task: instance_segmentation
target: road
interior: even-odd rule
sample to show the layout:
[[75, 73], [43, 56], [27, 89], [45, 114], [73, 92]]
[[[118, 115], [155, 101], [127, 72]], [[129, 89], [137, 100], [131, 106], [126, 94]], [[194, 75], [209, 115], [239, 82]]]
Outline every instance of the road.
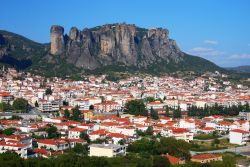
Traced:
[[34, 118], [38, 117], [39, 116], [44, 116], [49, 117], [52, 115], [48, 113], [43, 113], [38, 110], [37, 108], [33, 107], [29, 107], [28, 111], [29, 109], [28, 113], [16, 113], [8, 112], [0, 113], [0, 117], [12, 117], [14, 115], [19, 116], [25, 119]]
[[[209, 141], [213, 141], [214, 139], [201, 140], [199, 139], [193, 139], [194, 141], [198, 141], [203, 142], [201, 141], [205, 142]], [[223, 136], [222, 136], [216, 139], [224, 139], [229, 138], [229, 135], [225, 135]]]
[[200, 152], [194, 151], [190, 151], [191, 155], [193, 155], [203, 153], [218, 153], [231, 152], [238, 153], [244, 155], [249, 154], [250, 152], [250, 145], [245, 145], [247, 146], [242, 146], [234, 148], [224, 149], [218, 150], [206, 151]]

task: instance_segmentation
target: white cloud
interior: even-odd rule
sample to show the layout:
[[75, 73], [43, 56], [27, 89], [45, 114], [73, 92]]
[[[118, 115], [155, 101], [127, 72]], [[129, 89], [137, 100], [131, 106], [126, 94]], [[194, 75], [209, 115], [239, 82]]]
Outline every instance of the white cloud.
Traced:
[[206, 52], [213, 51], [213, 49], [211, 48], [197, 47], [190, 49], [190, 52]]
[[218, 50], [216, 50], [212, 48], [198, 47], [196, 47], [191, 49], [188, 51], [188, 53], [200, 56], [216, 56], [223, 55], [226, 53]]
[[212, 40], [205, 40], [204, 43], [213, 45], [217, 45], [218, 43], [218, 41]]
[[244, 54], [246, 53], [242, 54], [235, 54], [229, 57], [229, 59], [250, 59], [250, 54]]

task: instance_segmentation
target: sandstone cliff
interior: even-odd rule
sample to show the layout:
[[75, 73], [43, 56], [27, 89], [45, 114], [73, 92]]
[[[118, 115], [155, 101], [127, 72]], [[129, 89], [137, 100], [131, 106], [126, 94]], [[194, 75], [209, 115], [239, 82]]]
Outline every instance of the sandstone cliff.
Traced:
[[174, 40], [170, 39], [168, 35], [169, 33], [167, 29], [158, 28], [156, 29], [147, 29], [139, 28], [134, 25], [128, 24], [109, 24], [89, 29], [78, 30], [76, 27], [72, 27], [68, 35], [64, 33], [63, 27], [59, 26], [51, 26], [51, 54], [55, 56], [61, 55], [60, 56], [66, 59], [67, 62], [86, 69], [95, 69], [107, 65], [120, 64], [128, 66], [134, 66], [140, 68], [146, 68], [150, 65], [160, 62], [163, 60], [168, 63], [172, 62], [177, 63], [182, 62], [184, 54], [179, 49]]

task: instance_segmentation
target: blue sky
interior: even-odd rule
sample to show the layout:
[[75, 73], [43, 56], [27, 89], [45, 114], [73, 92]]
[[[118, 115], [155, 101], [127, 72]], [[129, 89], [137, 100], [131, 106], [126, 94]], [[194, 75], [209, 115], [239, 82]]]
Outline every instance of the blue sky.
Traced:
[[88, 27], [92, 27], [109, 23], [123, 22], [136, 24], [141, 27], [149, 28], [156, 27], [161, 27], [169, 29], [170, 33], [170, 37], [176, 40], [180, 48], [184, 51], [191, 54], [200, 56], [210, 60], [223, 67], [243, 65], [250, 65], [250, 0], [89, 0], [19, 0], [1, 0], [0, 29], [11, 31], [25, 36], [35, 41], [44, 43], [50, 41], [49, 36], [49, 30], [51, 25], [56, 24], [63, 25], [67, 34], [71, 26], [75, 26], [81, 29]]

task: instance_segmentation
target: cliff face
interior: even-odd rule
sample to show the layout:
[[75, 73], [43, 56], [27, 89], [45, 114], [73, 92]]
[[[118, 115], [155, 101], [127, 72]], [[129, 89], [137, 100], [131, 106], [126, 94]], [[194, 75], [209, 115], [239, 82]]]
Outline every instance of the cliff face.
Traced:
[[51, 54], [54, 55], [59, 55], [63, 53], [64, 51], [64, 29], [63, 27], [54, 25], [55, 26], [52, 26], [50, 30], [51, 42]]
[[128, 66], [135, 66], [139, 68], [145, 68], [155, 63], [163, 61], [178, 63], [183, 61], [183, 54], [177, 46], [174, 40], [168, 38], [168, 30], [159, 28], [150, 30], [139, 28], [134, 25], [126, 24], [110, 24], [101, 26], [90, 29], [84, 29], [80, 32], [76, 27], [72, 27], [68, 35], [63, 33], [63, 27], [59, 26], [51, 26], [51, 55], [60, 56], [65, 57], [67, 62], [73, 64], [78, 67], [82, 67], [86, 69], [93, 69], [107, 65], [120, 64]]
[[[26, 70], [40, 75], [44, 75], [50, 77], [55, 76], [64, 77], [81, 75], [85, 73], [102, 74], [106, 74], [112, 72], [126, 72], [130, 73], [139, 72], [154, 74], [155, 75], [180, 71], [194, 71], [200, 73], [208, 71], [224, 71], [219, 67], [211, 62], [199, 57], [188, 55], [180, 51], [174, 40], [169, 39], [168, 34], [168, 30], [159, 28], [149, 30], [137, 27], [133, 25], [121, 24], [112, 24], [108, 25], [100, 26], [90, 29], [79, 30], [73, 26], [68, 34], [64, 34], [64, 29], [60, 26], [52, 26], [51, 31], [51, 44], [43, 44], [35, 42], [20, 35], [6, 31], [0, 29], [0, 64], [6, 64], [16, 68]], [[82, 70], [84, 69], [91, 69], [89, 70]]]

